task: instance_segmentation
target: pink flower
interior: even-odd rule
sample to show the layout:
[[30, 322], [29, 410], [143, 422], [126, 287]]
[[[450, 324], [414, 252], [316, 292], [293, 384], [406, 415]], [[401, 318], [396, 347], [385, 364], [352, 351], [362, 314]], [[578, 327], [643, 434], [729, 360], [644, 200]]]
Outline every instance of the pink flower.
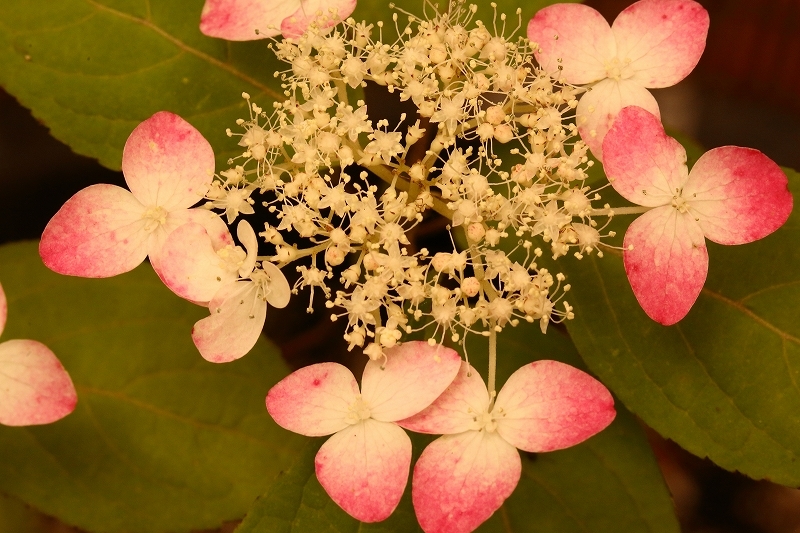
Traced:
[[204, 35], [235, 41], [243, 41], [259, 39], [281, 35], [294, 38], [303, 34], [311, 22], [321, 15], [327, 19], [322, 25], [326, 27], [331, 26], [348, 17], [355, 10], [356, 0], [206, 0], [201, 16], [200, 29]]
[[568, 365], [554, 361], [537, 361], [519, 369], [509, 378], [493, 405], [485, 384], [477, 372], [466, 363], [462, 363], [458, 376], [441, 396], [429, 407], [415, 416], [398, 422], [399, 426], [418, 432], [444, 434], [426, 448], [415, 465], [412, 486], [412, 500], [419, 523], [426, 533], [467, 533], [475, 529], [492, 515], [512, 493], [521, 476], [521, 462], [517, 449], [532, 452], [544, 452], [567, 448], [583, 441], [607, 427], [615, 417], [612, 396], [602, 384], [587, 374]]
[[597, 10], [581, 4], [556, 4], [540, 10], [528, 24], [528, 38], [540, 46], [535, 55], [542, 68], [571, 84], [580, 85], [591, 84], [590, 90], [581, 97], [577, 109], [577, 121], [580, 135], [598, 159], [602, 159], [602, 142], [616, 115], [624, 107], [636, 104], [659, 117], [659, 107], [647, 88], [660, 88], [672, 86], [687, 76], [696, 65], [704, 49], [709, 23], [708, 12], [699, 4], [691, 0], [640, 0], [622, 11], [611, 27]]
[[92, 185], [80, 191], [67, 201], [49, 222], [42, 236], [39, 251], [45, 265], [58, 273], [93, 278], [113, 276], [132, 270], [148, 256], [157, 272], [160, 250], [169, 233], [187, 222], [195, 222], [205, 227], [219, 246], [232, 242], [226, 226], [216, 214], [204, 209], [187, 209], [202, 199], [210, 187], [214, 172], [214, 155], [210, 145], [197, 130], [177, 115], [160, 111], [137, 126], [126, 141], [122, 158], [122, 169], [130, 191], [113, 185], [103, 184]]
[[[63, 418], [74, 410], [77, 400], [77, 395], [70, 377], [52, 351], [41, 343], [31, 340], [10, 340], [0, 344], [0, 424], [16, 426], [47, 424]], [[7, 315], [7, 299], [0, 285], [0, 335], [5, 327]]]
[[408, 342], [387, 350], [385, 364], [375, 361], [368, 361], [363, 374], [361, 392], [352, 373], [345, 367], [336, 363], [322, 363], [303, 368], [290, 375], [272, 388], [266, 398], [267, 409], [278, 424], [291, 431], [309, 436], [323, 436], [333, 434], [320, 448], [315, 463], [317, 478], [331, 498], [350, 515], [364, 522], [376, 522], [386, 519], [398, 505], [407, 482], [412, 452], [411, 440], [395, 422], [414, 415], [429, 405], [453, 380], [458, 372], [461, 359], [455, 351], [441, 346], [431, 346], [424, 342]]
[[689, 172], [686, 163], [686, 152], [678, 142], [667, 136], [658, 118], [642, 108], [631, 106], [622, 110], [604, 141], [604, 168], [611, 184], [623, 197], [634, 203], [652, 208], [632, 223], [624, 236], [624, 264], [632, 289], [644, 311], [654, 320], [665, 325], [675, 324], [685, 316], [699, 295], [707, 276], [708, 260], [705, 237], [719, 244], [743, 244], [763, 238], [779, 228], [789, 218], [793, 203], [786, 176], [774, 162], [757, 150], [730, 146], [712, 149], [703, 155]]
[[232, 245], [217, 247], [204, 226], [192, 223], [185, 224], [171, 233], [165, 243], [161, 254], [160, 273], [165, 284], [178, 295], [201, 305], [207, 305], [212, 315], [197, 322], [192, 331], [193, 341], [203, 357], [209, 361], [219, 363], [232, 361], [245, 355], [255, 345], [264, 325], [268, 304], [278, 308], [286, 307], [292, 291], [280, 269], [268, 262], [257, 263], [258, 244], [256, 234], [248, 222], [241, 220], [237, 227], [237, 235], [247, 251]]

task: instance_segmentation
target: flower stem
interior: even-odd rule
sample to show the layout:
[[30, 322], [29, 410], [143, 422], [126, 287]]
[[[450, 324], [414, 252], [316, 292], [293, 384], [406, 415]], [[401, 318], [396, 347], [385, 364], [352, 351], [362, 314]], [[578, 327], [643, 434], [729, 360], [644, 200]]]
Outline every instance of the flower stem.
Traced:
[[496, 395], [495, 387], [496, 375], [497, 338], [497, 333], [495, 329], [496, 323], [494, 319], [490, 319], [489, 346], [489, 358], [488, 381], [488, 389], [490, 397], [490, 405], [493, 405]]
[[592, 209], [589, 213], [590, 216], [607, 216], [613, 213], [613, 215], [625, 215], [642, 214], [652, 209], [652, 207], [640, 206], [633, 206], [629, 207], [606, 208], [602, 209]]

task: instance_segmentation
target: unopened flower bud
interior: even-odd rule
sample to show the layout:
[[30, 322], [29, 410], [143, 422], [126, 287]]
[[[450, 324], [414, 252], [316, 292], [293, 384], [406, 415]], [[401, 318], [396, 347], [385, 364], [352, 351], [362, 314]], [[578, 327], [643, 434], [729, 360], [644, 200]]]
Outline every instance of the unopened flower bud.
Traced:
[[460, 287], [462, 291], [466, 296], [471, 297], [475, 296], [479, 293], [480, 289], [480, 282], [474, 277], [468, 277], [463, 280]]

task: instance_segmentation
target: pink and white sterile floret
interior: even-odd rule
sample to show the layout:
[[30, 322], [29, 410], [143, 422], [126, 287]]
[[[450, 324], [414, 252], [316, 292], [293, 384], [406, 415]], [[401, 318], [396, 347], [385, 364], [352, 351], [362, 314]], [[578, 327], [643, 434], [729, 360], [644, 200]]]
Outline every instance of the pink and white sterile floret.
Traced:
[[[11, 426], [21, 426], [46, 424], [59, 420], [72, 412], [77, 402], [77, 394], [69, 375], [51, 350], [42, 343], [32, 340], [8, 340], [0, 344], [0, 424]], [[0, 287], [0, 335], [4, 331], [7, 315], [7, 298], [1, 285]]]
[[348, 17], [355, 10], [356, 0], [206, 0], [201, 16], [200, 29], [203, 34], [232, 41], [244, 41], [260, 39], [282, 35], [286, 37], [295, 38], [303, 34], [314, 20], [323, 27], [329, 27]]
[[573, 367], [556, 361], [544, 360], [526, 365], [512, 374], [493, 402], [485, 384], [476, 370], [464, 362], [455, 380], [435, 402], [414, 417], [397, 422], [400, 426], [413, 431], [444, 435], [425, 448], [415, 466], [412, 483], [412, 500], [418, 521], [425, 533], [469, 533], [491, 516], [513, 492], [521, 476], [521, 461], [517, 449], [536, 453], [563, 449], [584, 441], [609, 425], [616, 415], [611, 394], [598, 380]]
[[447, 387], [457, 375], [462, 360], [454, 350], [438, 345], [431, 346], [426, 342], [413, 341], [385, 350], [385, 361], [370, 360], [364, 370], [360, 392], [353, 374], [345, 367], [336, 363], [322, 363], [301, 368], [271, 388], [266, 399], [267, 410], [277, 423], [288, 430], [308, 436], [333, 435], [320, 448], [315, 461], [316, 475], [321, 485], [336, 503], [349, 514], [363, 522], [376, 522], [386, 519], [398, 505], [406, 485], [411, 461], [412, 447], [409, 437], [395, 422], [410, 417], [430, 405]]
[[280, 309], [288, 304], [292, 291], [285, 277], [278, 267], [267, 261], [257, 262], [258, 241], [255, 232], [247, 221], [241, 220], [237, 227], [237, 236], [246, 249], [234, 245], [216, 246], [204, 226], [192, 223], [186, 224], [171, 233], [164, 244], [159, 271], [165, 284], [179, 296], [209, 308], [212, 315], [197, 322], [192, 331], [193, 341], [203, 357], [209, 361], [219, 363], [232, 361], [245, 355], [256, 343], [264, 325], [268, 304]]
[[79, 191], [63, 205], [46, 226], [39, 247], [41, 257], [48, 268], [62, 274], [94, 278], [113, 276], [132, 270], [148, 256], [157, 272], [161, 247], [170, 232], [190, 221], [204, 226], [218, 246], [232, 243], [227, 227], [216, 214], [204, 209], [188, 209], [202, 199], [211, 186], [214, 173], [214, 155], [210, 145], [196, 129], [177, 115], [167, 112], [159, 112], [137, 126], [126, 141], [122, 158], [122, 169], [130, 191], [114, 185], [96, 184]]
[[580, 99], [577, 109], [577, 124], [581, 137], [599, 160], [603, 159], [602, 142], [617, 114], [624, 107], [634, 105], [641, 107], [659, 117], [659, 106], [647, 88], [662, 88], [674, 85], [686, 77], [696, 65], [704, 49], [709, 25], [708, 12], [694, 0], [639, 0], [622, 11], [611, 27], [599, 12], [583, 4], [556, 4], [540, 10], [530, 21], [527, 30], [528, 38], [539, 46], [533, 52], [541, 67], [553, 76], [575, 85], [587, 85], [589, 89]]
[[633, 106], [622, 109], [604, 141], [604, 168], [611, 184], [618, 193], [631, 202], [652, 208], [634, 221], [627, 230], [624, 239], [624, 266], [635, 296], [646, 313], [654, 320], [665, 325], [675, 324], [686, 315], [701, 292], [708, 272], [708, 256], [705, 239], [724, 245], [744, 244], [763, 238], [778, 229], [789, 218], [793, 203], [786, 176], [779, 166], [758, 150], [729, 146], [712, 149], [701, 156], [689, 172], [685, 150], [676, 140], [667, 136], [658, 118], [640, 107]]

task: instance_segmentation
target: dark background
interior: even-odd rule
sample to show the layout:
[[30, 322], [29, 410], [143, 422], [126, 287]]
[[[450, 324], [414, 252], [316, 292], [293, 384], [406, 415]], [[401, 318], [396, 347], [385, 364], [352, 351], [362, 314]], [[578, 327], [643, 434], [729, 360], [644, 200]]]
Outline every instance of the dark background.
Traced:
[[[694, 72], [676, 87], [653, 91], [660, 105], [665, 126], [689, 135], [706, 148], [731, 145], [755, 147], [783, 166], [800, 169], [800, 0], [699, 0], [710, 12], [711, 24], [706, 51]], [[8, 94], [0, 90], [0, 183], [4, 192], [0, 212], [0, 242], [38, 238], [48, 220], [71, 195], [90, 184], [102, 182], [124, 185], [122, 175], [99, 166], [96, 161], [75, 154], [57, 140]], [[800, 491], [723, 471], [708, 461], [692, 456], [649, 430], [651, 442], [675, 501], [677, 513], [685, 533], [800, 533]], [[338, 329], [318, 313], [309, 318], [303, 311], [306, 303], [299, 302], [297, 308], [286, 310], [295, 328], [286, 328], [287, 316], [283, 314], [279, 325], [274, 314], [268, 315], [266, 334], [281, 345], [286, 355], [296, 366], [331, 348], [330, 342], [341, 344]], [[590, 0], [586, 2], [611, 20], [631, 2], [627, 0]], [[75, 531], [51, 520], [52, 531]]]

